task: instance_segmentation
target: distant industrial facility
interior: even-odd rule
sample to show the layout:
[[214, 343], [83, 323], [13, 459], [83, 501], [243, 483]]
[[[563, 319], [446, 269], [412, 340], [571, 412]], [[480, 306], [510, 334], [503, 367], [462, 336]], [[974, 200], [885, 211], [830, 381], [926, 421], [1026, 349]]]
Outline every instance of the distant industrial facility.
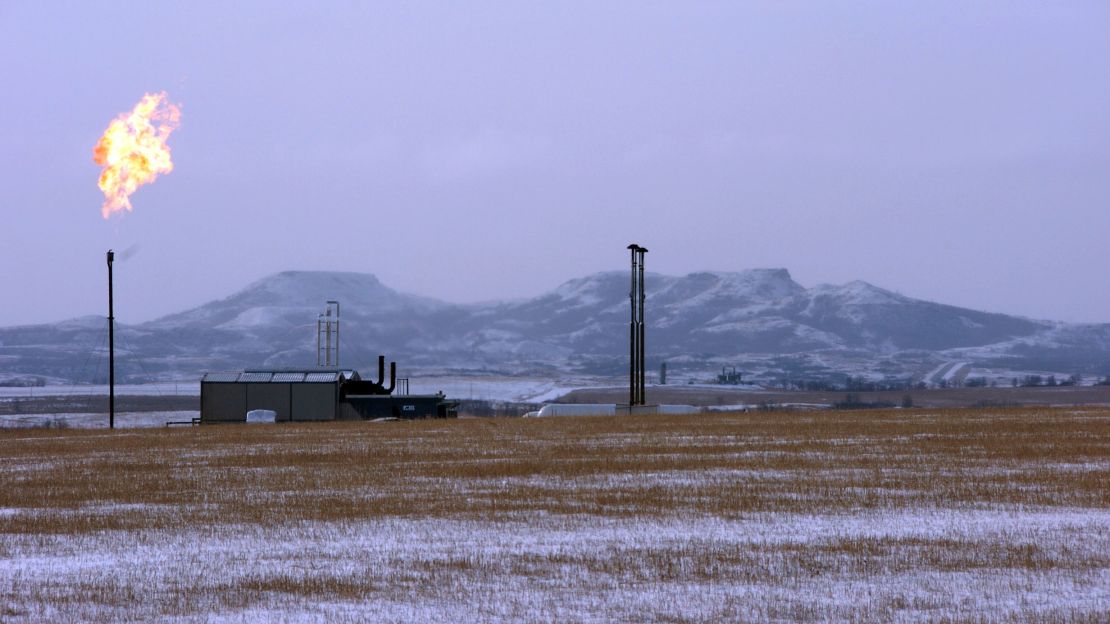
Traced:
[[200, 422], [204, 424], [246, 422], [248, 413], [263, 409], [273, 413], [274, 422], [305, 422], [312, 421], [437, 418], [456, 417], [458, 403], [446, 400], [444, 394], [414, 395], [407, 393], [407, 380], [402, 380], [402, 393], [394, 393], [397, 383], [395, 363], [391, 363], [389, 384], [384, 383], [384, 355], [379, 360], [379, 378], [377, 382], [362, 379], [357, 371], [351, 369], [251, 370], [240, 372], [209, 372], [201, 379], [201, 403]]

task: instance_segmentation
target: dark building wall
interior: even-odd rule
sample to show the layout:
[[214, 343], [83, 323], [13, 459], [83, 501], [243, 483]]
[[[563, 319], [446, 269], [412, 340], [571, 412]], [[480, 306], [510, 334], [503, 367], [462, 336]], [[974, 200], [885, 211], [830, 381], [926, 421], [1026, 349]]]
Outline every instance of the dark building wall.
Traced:
[[395, 417], [404, 419], [437, 417], [439, 406], [442, 402], [442, 397], [434, 395], [425, 396], [417, 395], [403, 395], [399, 396], [359, 396], [347, 397], [343, 414], [345, 418], [352, 417], [366, 419], [370, 419], [386, 417]]
[[337, 411], [337, 420], [360, 420], [364, 417], [346, 401], [342, 401], [338, 406]]
[[292, 419], [298, 421], [334, 420], [337, 415], [338, 389], [336, 384], [328, 383], [300, 383], [292, 385], [291, 397]]
[[455, 403], [444, 402], [442, 395], [371, 395], [349, 396], [340, 401], [339, 383], [311, 382], [201, 381], [201, 422], [245, 422], [247, 411], [261, 409], [275, 411], [277, 422], [300, 421], [357, 420], [391, 417], [406, 419], [452, 416]]
[[276, 412], [278, 421], [305, 421], [332, 420], [337, 417], [338, 385], [334, 383], [294, 383], [202, 382], [201, 401], [201, 418], [203, 422], [245, 422], [247, 412], [256, 409], [264, 409]]
[[202, 420], [208, 422], [242, 422], [246, 420], [247, 404], [247, 391], [246, 384], [232, 383], [202, 383], [201, 414]]
[[289, 421], [291, 417], [291, 384], [285, 383], [246, 383], [246, 398], [248, 411], [261, 409], [275, 411], [277, 421]]

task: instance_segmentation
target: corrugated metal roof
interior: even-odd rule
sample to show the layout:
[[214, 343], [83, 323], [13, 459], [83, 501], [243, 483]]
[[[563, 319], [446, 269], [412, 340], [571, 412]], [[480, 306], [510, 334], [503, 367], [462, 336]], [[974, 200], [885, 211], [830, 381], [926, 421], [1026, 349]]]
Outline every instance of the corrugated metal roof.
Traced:
[[269, 382], [273, 376], [273, 373], [267, 372], [245, 372], [240, 375], [238, 381], [241, 382]]
[[306, 374], [302, 372], [280, 372], [278, 373], [274, 373], [271, 380], [273, 382], [304, 382]]
[[202, 378], [203, 382], [236, 383], [299, 383], [307, 382], [314, 383], [334, 383], [342, 380], [360, 379], [356, 370], [333, 370], [329, 371], [311, 370], [298, 371], [294, 370], [280, 370], [278, 371], [215, 372], [206, 373]]
[[305, 375], [304, 382], [336, 382], [341, 374], [337, 372], [318, 372], [316, 373], [309, 373]]
[[241, 373], [235, 372], [211, 372], [205, 374], [202, 381], [211, 382], [237, 382]]

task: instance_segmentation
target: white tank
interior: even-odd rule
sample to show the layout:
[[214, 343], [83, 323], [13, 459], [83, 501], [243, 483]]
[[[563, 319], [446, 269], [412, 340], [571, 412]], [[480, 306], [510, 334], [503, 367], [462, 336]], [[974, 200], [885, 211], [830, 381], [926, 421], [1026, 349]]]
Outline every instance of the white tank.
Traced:
[[701, 410], [697, 407], [689, 405], [658, 405], [655, 413], [664, 414], [692, 414], [699, 413]]
[[[621, 414], [630, 414], [626, 405], [618, 411], [617, 406], [613, 404], [547, 404], [536, 412], [530, 412], [524, 417], [571, 416], [597, 416]], [[702, 412], [700, 408], [689, 405], [648, 405], [633, 407], [632, 414], [646, 415], [653, 414], [694, 414]]]
[[246, 423], [275, 423], [277, 415], [275, 411], [262, 409], [252, 410], [247, 412], [246, 417]]
[[614, 415], [617, 407], [613, 404], [546, 404], [536, 414], [537, 417], [557, 416], [591, 416]]

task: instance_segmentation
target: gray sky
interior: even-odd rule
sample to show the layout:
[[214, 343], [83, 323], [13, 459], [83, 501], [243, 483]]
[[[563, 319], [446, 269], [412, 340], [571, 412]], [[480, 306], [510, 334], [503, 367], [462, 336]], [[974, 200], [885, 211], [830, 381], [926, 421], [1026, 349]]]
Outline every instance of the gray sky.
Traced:
[[[457, 302], [532, 296], [585, 273], [625, 268], [629, 241], [648, 246], [648, 270], [666, 273], [786, 266], [803, 286], [862, 279], [907, 295], [981, 309], [1072, 321], [1110, 321], [1107, 234], [1110, 230], [1110, 2], [528, 2], [332, 3], [222, 2], [62, 3], [1, 0], [0, 10], [1, 325], [106, 313], [104, 250], [138, 250], [117, 268], [117, 319], [135, 323], [221, 297], [268, 273], [291, 268], [370, 271], [395, 288]], [[182, 108], [182, 124], [170, 140], [176, 170], [133, 195], [134, 213], [104, 221], [91, 149], [113, 116], [130, 109], [145, 92], [164, 91]]]

